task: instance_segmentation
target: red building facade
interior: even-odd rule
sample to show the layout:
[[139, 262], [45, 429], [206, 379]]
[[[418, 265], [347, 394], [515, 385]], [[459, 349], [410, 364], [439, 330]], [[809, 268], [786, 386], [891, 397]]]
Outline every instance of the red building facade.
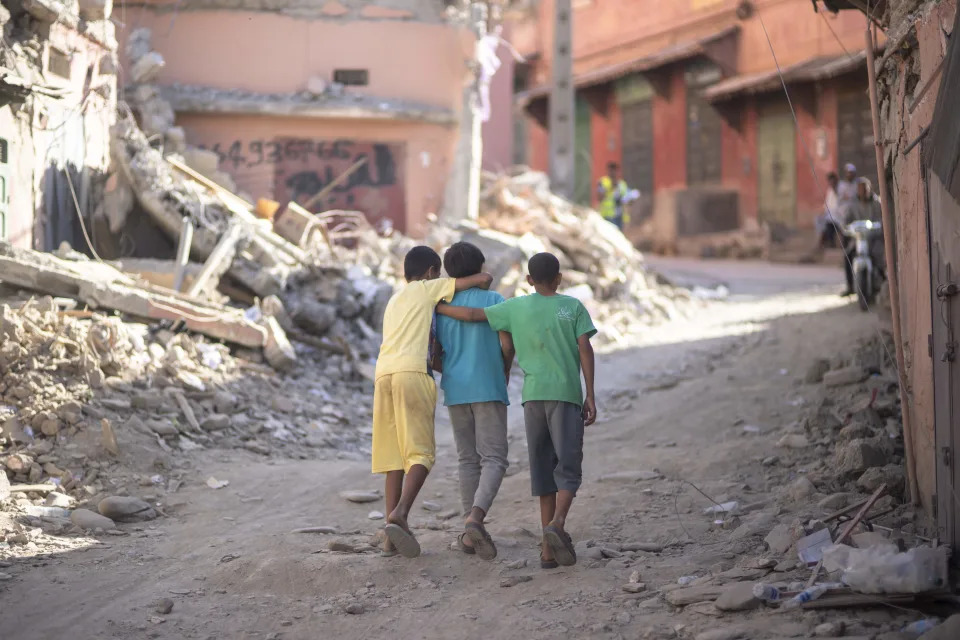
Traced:
[[[574, 79], [578, 101], [578, 170], [578, 200], [588, 200], [609, 162], [618, 162], [627, 181], [644, 194], [633, 218], [652, 219], [657, 233], [672, 237], [727, 230], [755, 221], [786, 230], [809, 229], [822, 212], [827, 173], [853, 161], [860, 173], [876, 181], [863, 46], [866, 19], [855, 12], [815, 12], [808, 0], [680, 0], [671, 3], [641, 0], [574, 0]], [[551, 72], [553, 0], [542, 0], [536, 16], [512, 28], [513, 43], [531, 61], [524, 75], [529, 82], [515, 97], [526, 116], [526, 160], [533, 168], [547, 170], [549, 134], [546, 128]], [[778, 64], [790, 94], [789, 103], [776, 68]]]

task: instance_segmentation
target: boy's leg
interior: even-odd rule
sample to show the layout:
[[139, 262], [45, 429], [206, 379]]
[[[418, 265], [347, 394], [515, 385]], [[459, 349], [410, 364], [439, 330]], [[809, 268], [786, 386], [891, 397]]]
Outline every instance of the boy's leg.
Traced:
[[434, 421], [437, 394], [435, 383], [431, 377], [424, 373], [394, 373], [393, 396], [399, 442], [406, 472], [398, 505], [388, 514], [386, 531], [391, 540], [405, 557], [416, 557], [420, 551], [419, 546], [409, 527], [408, 518], [414, 502], [427, 477], [435, 459]]
[[459, 464], [458, 475], [463, 515], [469, 515], [474, 505], [474, 498], [481, 478], [481, 459], [476, 446], [477, 436], [473, 405], [468, 404], [448, 406], [457, 451]]
[[[557, 458], [551, 441], [547, 423], [546, 403], [542, 401], [529, 401], [524, 404], [524, 414], [529, 458], [532, 496], [539, 497], [541, 517], [544, 527], [553, 521], [557, 488], [553, 473], [557, 463]], [[553, 552], [545, 542], [541, 547], [542, 562], [549, 563], [554, 560]]]
[[[403, 460], [398, 439], [392, 380], [393, 376], [387, 375], [378, 379], [375, 384], [373, 419], [372, 452], [372, 472], [385, 474], [385, 495], [388, 507], [388, 512], [394, 508], [399, 500], [403, 478]], [[390, 553], [395, 551], [387, 539], [383, 548], [384, 552]]]
[[491, 560], [497, 556], [497, 549], [491, 537], [484, 527], [484, 520], [501, 485], [507, 466], [507, 434], [506, 430], [507, 408], [506, 404], [499, 402], [484, 402], [471, 404], [475, 426], [475, 445], [481, 460], [481, 469], [478, 483], [472, 499], [472, 506], [466, 522], [467, 539], [472, 540], [476, 552], [482, 559]]
[[476, 424], [476, 449], [479, 454], [481, 467], [478, 485], [472, 500], [474, 511], [482, 511], [479, 521], [473, 513], [474, 520], [482, 523], [483, 516], [487, 514], [501, 486], [508, 465], [507, 416], [507, 405], [500, 402], [485, 402], [472, 405]]
[[545, 533], [560, 563], [566, 565], [575, 563], [576, 559], [571, 538], [566, 532], [565, 525], [566, 519], [582, 480], [583, 439], [584, 429], [581, 407], [565, 402], [549, 402], [546, 408], [549, 433], [556, 452], [558, 461], [553, 474], [558, 491], [553, 521], [546, 528]]
[[[388, 514], [393, 512], [399, 504], [405, 475], [402, 470], [387, 472], [385, 476], [385, 494], [386, 510]], [[396, 549], [390, 540], [386, 537], [383, 547], [384, 552], [390, 554], [395, 553]]]

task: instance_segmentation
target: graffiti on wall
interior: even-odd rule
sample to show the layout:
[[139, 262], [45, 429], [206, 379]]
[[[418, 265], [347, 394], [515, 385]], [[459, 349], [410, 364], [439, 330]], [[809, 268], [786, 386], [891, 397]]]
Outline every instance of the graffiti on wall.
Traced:
[[315, 140], [299, 138], [278, 138], [271, 140], [239, 140], [210, 146], [210, 150], [218, 155], [221, 169], [237, 177], [261, 167], [273, 172], [275, 178], [273, 199], [283, 202], [291, 200], [304, 203], [362, 158], [367, 161], [346, 180], [332, 189], [322, 202], [313, 207], [315, 211], [338, 209], [363, 211], [375, 226], [388, 219], [398, 230], [405, 230], [405, 190], [403, 176], [404, 145], [348, 140]]

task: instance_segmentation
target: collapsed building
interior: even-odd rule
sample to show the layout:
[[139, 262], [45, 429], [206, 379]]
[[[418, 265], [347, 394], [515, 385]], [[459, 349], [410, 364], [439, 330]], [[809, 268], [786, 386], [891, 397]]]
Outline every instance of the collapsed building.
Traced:
[[13, 0], [0, 4], [0, 27], [5, 43], [0, 49], [0, 237], [18, 246], [51, 251], [65, 241], [76, 247], [84, 244], [78, 211], [88, 214], [96, 201], [110, 164], [109, 131], [115, 119], [118, 95], [115, 26], [110, 20], [110, 3], [94, 0]]

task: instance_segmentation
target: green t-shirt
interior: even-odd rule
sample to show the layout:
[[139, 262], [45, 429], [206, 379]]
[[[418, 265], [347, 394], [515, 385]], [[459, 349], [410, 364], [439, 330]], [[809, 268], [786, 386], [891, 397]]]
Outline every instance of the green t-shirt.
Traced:
[[522, 401], [563, 401], [582, 407], [583, 397], [580, 375], [580, 360], [577, 340], [581, 335], [593, 336], [597, 332], [587, 311], [578, 299], [563, 295], [545, 296], [536, 293], [515, 298], [485, 309], [489, 324], [494, 330], [512, 333], [519, 365], [525, 374]]

